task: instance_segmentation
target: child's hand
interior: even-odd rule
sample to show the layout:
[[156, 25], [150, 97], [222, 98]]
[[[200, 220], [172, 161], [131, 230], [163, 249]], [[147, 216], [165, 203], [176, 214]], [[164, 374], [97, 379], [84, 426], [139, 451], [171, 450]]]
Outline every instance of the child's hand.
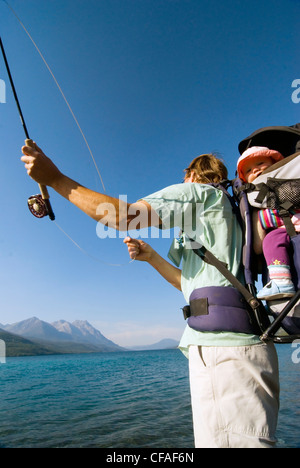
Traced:
[[130, 238], [132, 237], [126, 237], [123, 242], [127, 245], [130, 258], [133, 259], [141, 261], [149, 261], [154, 251], [150, 245], [141, 240]]

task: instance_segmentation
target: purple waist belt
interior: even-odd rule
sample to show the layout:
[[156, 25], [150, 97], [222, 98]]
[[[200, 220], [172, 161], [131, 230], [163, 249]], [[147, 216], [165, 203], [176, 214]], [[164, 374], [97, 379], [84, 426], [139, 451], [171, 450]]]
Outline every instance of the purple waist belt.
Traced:
[[260, 334], [255, 320], [247, 308], [247, 304], [243, 297], [235, 288], [229, 287], [208, 287], [200, 288], [193, 291], [190, 297], [190, 305], [185, 307], [183, 310], [185, 318], [188, 318], [188, 325], [193, 329], [200, 331], [226, 331], [249, 334]]

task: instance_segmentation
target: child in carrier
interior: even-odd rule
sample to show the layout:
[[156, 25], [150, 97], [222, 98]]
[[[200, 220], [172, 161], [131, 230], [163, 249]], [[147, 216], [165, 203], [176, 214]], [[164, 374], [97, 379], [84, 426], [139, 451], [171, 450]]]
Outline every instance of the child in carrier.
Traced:
[[[290, 238], [285, 228], [284, 223], [280, 216], [278, 211], [273, 209], [262, 209], [253, 213], [254, 247], [255, 253], [259, 254], [263, 252], [267, 264], [270, 281], [256, 296], [262, 300], [272, 300], [292, 297], [296, 293], [292, 279], [290, 253], [291, 248], [290, 243]], [[265, 170], [277, 162], [284, 158], [278, 151], [272, 150], [266, 147], [260, 147], [256, 146], [248, 149], [242, 154], [238, 161], [237, 170], [239, 178], [245, 182], [251, 183]], [[296, 213], [291, 219], [296, 231], [300, 233], [300, 213]]]

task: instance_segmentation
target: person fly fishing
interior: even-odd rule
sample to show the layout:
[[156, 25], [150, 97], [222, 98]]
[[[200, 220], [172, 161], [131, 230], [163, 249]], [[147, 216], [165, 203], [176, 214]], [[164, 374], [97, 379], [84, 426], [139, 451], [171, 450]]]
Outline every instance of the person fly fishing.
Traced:
[[[255, 327], [248, 326], [238, 331], [209, 330], [201, 331], [186, 325], [180, 344], [182, 350], [189, 360], [189, 369], [195, 443], [196, 448], [273, 448], [276, 442], [275, 435], [279, 405], [279, 378], [277, 354], [273, 342], [261, 343]], [[223, 162], [212, 154], [202, 155], [194, 159], [185, 170], [185, 182], [167, 187], [134, 203], [129, 203], [86, 188], [62, 173], [37, 145], [33, 147], [24, 146], [22, 160], [29, 175], [38, 183], [52, 188], [95, 220], [115, 229], [126, 231], [132, 222], [138, 217], [140, 228], [154, 226], [162, 228], [184, 227], [184, 233], [207, 247], [223, 262], [227, 264], [230, 271], [242, 280], [241, 270], [242, 231], [228, 199], [221, 190], [210, 185], [227, 178], [227, 170]], [[146, 261], [154, 266], [172, 285], [181, 290], [186, 301], [199, 293], [200, 314], [209, 314], [209, 303], [203, 293], [213, 294], [220, 289], [226, 293], [235, 300], [239, 300], [229, 281], [211, 265], [204, 262], [194, 254], [188, 242], [183, 238], [178, 249], [172, 250], [175, 257], [179, 252], [182, 259], [182, 271], [159, 256], [148, 255], [151, 248], [142, 248]], [[224, 305], [219, 297], [220, 315]], [[136, 259], [142, 259], [140, 252]], [[112, 206], [112, 211], [106, 208]]]

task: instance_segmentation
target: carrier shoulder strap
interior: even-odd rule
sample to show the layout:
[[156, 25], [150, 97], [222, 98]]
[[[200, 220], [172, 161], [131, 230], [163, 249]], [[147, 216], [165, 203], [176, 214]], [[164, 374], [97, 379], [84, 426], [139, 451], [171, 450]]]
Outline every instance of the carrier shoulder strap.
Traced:
[[203, 246], [192, 240], [188, 239], [196, 246], [193, 250], [196, 255], [197, 255], [204, 261], [208, 264], [215, 266], [223, 275], [243, 296], [249, 305], [253, 310], [257, 309], [260, 305], [259, 300], [252, 295], [245, 286], [244, 287], [231, 272], [230, 272], [225, 264], [215, 257], [215, 255]]
[[281, 217], [285, 227], [288, 235], [290, 236], [290, 238], [297, 236], [298, 234], [292, 222], [291, 217], [291, 210], [293, 205], [289, 202], [286, 202], [280, 205], [279, 216]]
[[233, 186], [233, 181], [225, 179], [217, 183], [215, 183], [207, 184], [217, 189], [221, 190], [227, 197], [232, 207], [233, 212], [234, 212], [241, 227], [243, 227], [243, 223], [241, 214], [239, 209], [236, 203], [236, 198], [228, 192], [228, 188]]
[[233, 287], [237, 289], [244, 298], [249, 306], [249, 311], [258, 325], [261, 331], [265, 330], [268, 325], [269, 327], [269, 322], [266, 311], [262, 303], [244, 286], [237, 279], [228, 269], [226, 265], [215, 257], [212, 253], [203, 246], [201, 246], [194, 241], [190, 239], [196, 246], [193, 250], [195, 254], [199, 256], [202, 260], [211, 265], [215, 266], [226, 279], [231, 283]]

